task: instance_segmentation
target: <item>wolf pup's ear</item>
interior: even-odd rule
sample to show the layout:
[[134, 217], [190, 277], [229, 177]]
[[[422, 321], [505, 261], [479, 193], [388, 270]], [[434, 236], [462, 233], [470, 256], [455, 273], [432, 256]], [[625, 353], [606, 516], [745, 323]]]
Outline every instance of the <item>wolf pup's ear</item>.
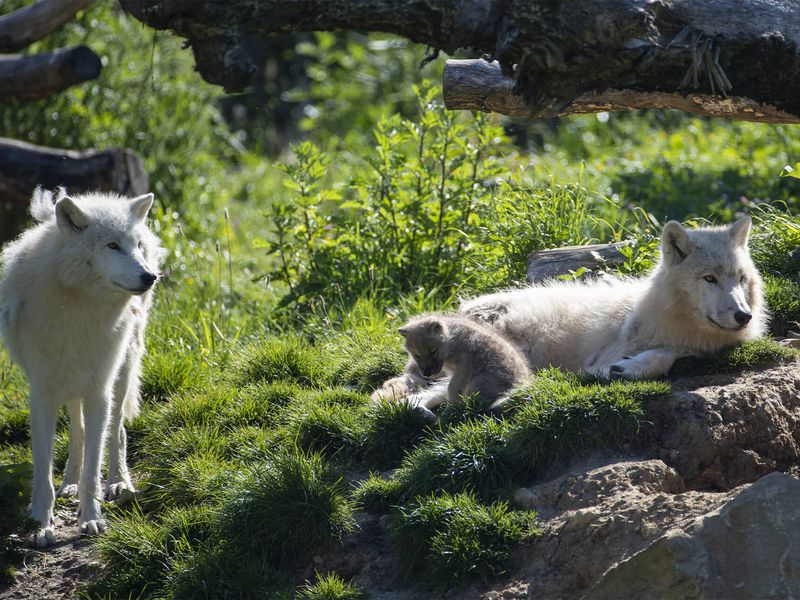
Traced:
[[153, 204], [154, 196], [151, 192], [135, 198], [130, 201], [130, 211], [135, 220], [142, 221], [146, 218], [149, 211]]
[[670, 221], [664, 227], [661, 240], [661, 250], [663, 255], [673, 264], [678, 264], [684, 260], [691, 250], [688, 233], [682, 225], [676, 221]]
[[86, 215], [68, 195], [56, 201], [55, 209], [57, 225], [62, 232], [67, 233], [81, 232], [89, 225], [89, 219]]
[[399, 327], [397, 331], [401, 336], [405, 337], [408, 335], [409, 331], [407, 327]]
[[746, 245], [753, 220], [748, 216], [746, 216], [741, 219], [732, 225], [730, 227], [728, 231], [737, 247], [742, 247]]

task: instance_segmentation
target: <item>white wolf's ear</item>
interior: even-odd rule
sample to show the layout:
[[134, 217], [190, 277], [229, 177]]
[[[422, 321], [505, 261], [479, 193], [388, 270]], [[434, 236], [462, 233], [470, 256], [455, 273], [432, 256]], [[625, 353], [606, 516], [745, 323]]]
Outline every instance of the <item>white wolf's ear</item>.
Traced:
[[753, 220], [748, 216], [746, 216], [730, 226], [729, 230], [728, 230], [736, 246], [742, 247], [746, 245]]
[[57, 224], [60, 230], [65, 233], [81, 232], [88, 226], [89, 222], [88, 217], [69, 196], [65, 196], [56, 202], [55, 208]]
[[130, 211], [135, 220], [142, 221], [146, 218], [149, 211], [153, 204], [154, 196], [151, 192], [135, 198], [130, 201]]
[[399, 327], [397, 331], [401, 336], [405, 337], [408, 335], [409, 331], [410, 330], [406, 327]]
[[684, 227], [676, 221], [669, 221], [663, 228], [661, 243], [661, 250], [663, 255], [673, 264], [677, 264], [683, 261], [690, 252], [691, 248], [688, 233]]

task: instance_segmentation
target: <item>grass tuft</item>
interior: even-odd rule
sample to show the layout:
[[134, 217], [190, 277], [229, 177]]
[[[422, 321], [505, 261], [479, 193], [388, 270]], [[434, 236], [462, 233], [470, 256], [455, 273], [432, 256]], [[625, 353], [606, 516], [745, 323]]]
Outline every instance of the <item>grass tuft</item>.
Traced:
[[670, 372], [670, 377], [693, 376], [700, 376], [718, 373], [733, 373], [760, 368], [770, 365], [787, 363], [797, 360], [800, 356], [800, 351], [794, 348], [782, 345], [770, 339], [762, 338], [744, 343], [707, 357], [678, 359]]
[[372, 468], [385, 469], [397, 466], [407, 450], [411, 448], [422, 438], [426, 435], [428, 422], [425, 416], [408, 403], [379, 402], [371, 405], [364, 418], [364, 458], [367, 465]]
[[370, 512], [385, 512], [401, 504], [405, 491], [403, 483], [396, 478], [385, 479], [372, 472], [367, 479], [361, 482], [353, 492], [352, 496], [357, 506]]
[[282, 338], [268, 338], [254, 343], [244, 348], [233, 365], [233, 374], [235, 382], [240, 385], [262, 382], [290, 381], [305, 386], [319, 386], [328, 382], [329, 376], [319, 352], [299, 337], [293, 336]]
[[327, 543], [339, 538], [353, 528], [351, 504], [343, 496], [340, 482], [320, 455], [285, 454], [273, 456], [271, 460], [245, 470], [233, 481], [218, 511], [219, 536], [233, 554], [262, 554], [270, 565], [278, 567], [297, 564], [309, 559], [312, 553]]
[[363, 592], [357, 587], [343, 581], [339, 576], [334, 573], [329, 573], [324, 576], [317, 574], [317, 579], [315, 583], [308, 583], [299, 589], [296, 598], [299, 600], [362, 600], [364, 596]]
[[485, 579], [503, 573], [513, 545], [536, 533], [534, 513], [511, 511], [506, 502], [496, 502], [488, 506], [481, 505], [473, 494], [463, 494], [420, 497], [399, 510], [393, 519], [392, 538], [403, 560], [406, 575], [422, 576], [428, 583], [447, 585], [475, 578]]
[[510, 452], [525, 470], [536, 473], [559, 461], [583, 454], [596, 449], [618, 447], [634, 438], [643, 415], [641, 405], [644, 399], [669, 393], [670, 387], [665, 382], [642, 381], [622, 381], [604, 382], [583, 380], [574, 374], [549, 369], [540, 372], [530, 383], [513, 394], [510, 404], [519, 408], [509, 427], [508, 441]]

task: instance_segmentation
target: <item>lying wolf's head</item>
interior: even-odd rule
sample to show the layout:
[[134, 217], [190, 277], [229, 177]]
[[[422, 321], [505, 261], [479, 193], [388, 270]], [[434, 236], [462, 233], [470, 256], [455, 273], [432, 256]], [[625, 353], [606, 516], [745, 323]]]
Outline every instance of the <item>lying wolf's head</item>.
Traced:
[[416, 362], [424, 376], [429, 377], [441, 371], [446, 357], [446, 347], [447, 331], [446, 324], [441, 320], [432, 316], [415, 318], [397, 331], [405, 338], [405, 345], [406, 349]]
[[71, 197], [61, 194], [54, 206], [55, 220], [62, 243], [58, 258], [58, 275], [62, 284], [68, 287], [106, 288], [125, 294], [139, 295], [149, 290], [159, 277], [156, 272], [161, 254], [157, 238], [146, 228], [145, 220], [153, 201], [153, 194], [148, 194], [132, 199], [125, 199], [112, 194], [93, 193]]
[[748, 251], [747, 242], [752, 219], [745, 217], [729, 227], [713, 227], [688, 230], [673, 220], [664, 226], [661, 242], [662, 258], [661, 268], [665, 274], [669, 302], [684, 311], [692, 325], [716, 332], [727, 332], [740, 336], [747, 331], [753, 337], [763, 333], [764, 321], [761, 279]]

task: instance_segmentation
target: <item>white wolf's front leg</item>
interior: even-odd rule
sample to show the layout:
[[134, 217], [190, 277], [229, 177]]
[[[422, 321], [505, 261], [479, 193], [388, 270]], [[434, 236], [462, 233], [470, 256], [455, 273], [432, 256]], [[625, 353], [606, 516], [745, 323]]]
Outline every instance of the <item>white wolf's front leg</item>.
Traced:
[[78, 497], [78, 483], [81, 476], [84, 447], [84, 425], [82, 405], [81, 400], [77, 398], [68, 401], [69, 419], [69, 434], [68, 457], [61, 484], [56, 495], [64, 497]]
[[96, 534], [105, 530], [105, 523], [101, 517], [100, 498], [101, 500], [100, 469], [106, 429], [108, 425], [109, 409], [111, 402], [110, 394], [103, 393], [85, 398], [84, 405], [85, 426], [86, 426], [83, 468], [79, 484], [79, 526], [82, 533], [90, 535]]
[[607, 369], [603, 369], [603, 374], [611, 378], [639, 379], [656, 377], [665, 375], [677, 359], [688, 355], [687, 354], [664, 348], [643, 351], [632, 357], [625, 357], [611, 364]]
[[33, 544], [38, 548], [44, 548], [56, 543], [54, 528], [53, 508], [55, 497], [52, 473], [52, 455], [58, 409], [54, 402], [32, 386], [30, 402], [30, 416], [33, 468], [33, 484], [31, 508], [31, 517], [39, 523], [40, 527], [33, 537]]
[[106, 498], [113, 501], [125, 490], [134, 491], [127, 465], [127, 443], [124, 425], [126, 402], [133, 406], [138, 402], [139, 384], [139, 367], [141, 356], [136, 338], [134, 338], [115, 382], [111, 413], [110, 428], [108, 477], [106, 488]]

